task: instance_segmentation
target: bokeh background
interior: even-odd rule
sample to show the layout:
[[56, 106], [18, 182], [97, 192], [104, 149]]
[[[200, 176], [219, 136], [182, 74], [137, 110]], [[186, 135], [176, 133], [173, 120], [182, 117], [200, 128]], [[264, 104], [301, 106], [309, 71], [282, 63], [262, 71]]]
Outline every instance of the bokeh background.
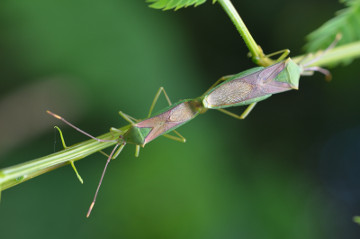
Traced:
[[[78, 170], [86, 182], [81, 186], [69, 165], [4, 191], [2, 195], [0, 207], [0, 238], [230, 238], [318, 239], [325, 238], [359, 238], [360, 227], [351, 221], [353, 216], [360, 214], [360, 113], [359, 108], [360, 70], [358, 61], [332, 69], [333, 81], [327, 84], [321, 74], [302, 78], [300, 90], [276, 95], [258, 105], [246, 120], [239, 121], [216, 111], [203, 114], [178, 130], [188, 139], [186, 145], [160, 137], [140, 151], [140, 158], [134, 158], [134, 145], [128, 145], [117, 160], [111, 162], [91, 217], [87, 219], [85, 215], [94, 193], [106, 159], [99, 153], [77, 162]], [[0, 4], [0, 168], [5, 167], [54, 153], [54, 125], [60, 125], [68, 145], [83, 141], [86, 137], [55, 120], [44, 112], [49, 108], [93, 135], [104, 134], [111, 126], [120, 127], [126, 124], [118, 115], [119, 109], [137, 118], [145, 118], [155, 93], [163, 85], [173, 101], [199, 96], [221, 76], [239, 72], [254, 66], [247, 56], [248, 51], [232, 24], [219, 5], [213, 5], [209, 2], [196, 8], [191, 7], [176, 11], [160, 11], [149, 8], [144, 1], [123, 1], [117, 0], [87, 1], [3, 0]], [[336, 1], [245, 0], [233, 2], [256, 40], [268, 54], [288, 47], [294, 56], [301, 54], [306, 35], [317, 28], [343, 6]], [[62, 145], [58, 142], [55, 148], [60, 151]], [[158, 109], [167, 104], [163, 99]]]

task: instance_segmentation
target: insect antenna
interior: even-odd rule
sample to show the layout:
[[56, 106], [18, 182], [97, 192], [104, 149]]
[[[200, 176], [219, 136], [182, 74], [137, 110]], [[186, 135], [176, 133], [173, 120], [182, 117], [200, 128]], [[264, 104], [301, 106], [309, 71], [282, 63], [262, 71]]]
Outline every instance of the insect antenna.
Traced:
[[305, 67], [310, 65], [314, 63], [323, 57], [327, 52], [335, 47], [340, 40], [341, 40], [342, 36], [340, 33], [338, 33], [335, 38], [333, 42], [323, 51], [317, 56], [316, 57], [305, 64], [302, 66], [306, 66]]
[[84, 131], [77, 127], [72, 124], [66, 120], [62, 117], [56, 114], [51, 112], [52, 111], [47, 110], [46, 112], [56, 118], [60, 120], [66, 124], [73, 128], [79, 132], [93, 139], [98, 141], [99, 142], [117, 142], [117, 140], [106, 140], [97, 138]]
[[325, 79], [328, 81], [331, 81], [332, 77], [332, 76], [329, 70], [316, 66], [312, 66], [314, 67], [308, 67], [304, 69], [305, 73], [301, 75], [306, 75], [307, 73], [307, 72], [312, 75], [312, 73], [316, 71], [325, 75]]
[[124, 147], [126, 143], [125, 142], [121, 142], [116, 144], [108, 158], [104, 168], [96, 191], [92, 202], [90, 206], [86, 216], [87, 218], [89, 217], [94, 206], [97, 198], [98, 193], [104, 177], [105, 173], [107, 169], [107, 167], [113, 156], [117, 148], [120, 146], [119, 151], [121, 151], [123, 147]]
[[[339, 33], [338, 33], [335, 38], [334, 40], [326, 49], [316, 56], [311, 60], [302, 65], [303, 69], [303, 71], [302, 75], [312, 75], [313, 72], [316, 71], [321, 73], [325, 75], [326, 80], [330, 81], [332, 76], [331, 75], [330, 71], [329, 71], [326, 69], [316, 66], [311, 67], [310, 65], [316, 62], [320, 59], [327, 53], [336, 46], [336, 45], [340, 40], [342, 37], [343, 36]], [[307, 57], [304, 58], [304, 59], [305, 60]]]
[[[123, 140], [121, 136], [120, 137], [121, 140], [108, 140], [100, 139], [95, 137], [75, 126], [66, 120], [62, 117], [48, 110], [47, 109], [47, 113], [60, 120], [66, 124], [73, 128], [79, 132], [99, 142], [117, 142], [117, 143], [109, 155], [103, 171], [96, 191], [94, 197], [94, 198], [90, 206], [86, 216], [89, 217], [93, 208], [101, 185], [108, 166], [112, 158], [116, 158], [120, 153], [126, 144], [126, 141]], [[120, 146], [118, 150], [116, 149]]]

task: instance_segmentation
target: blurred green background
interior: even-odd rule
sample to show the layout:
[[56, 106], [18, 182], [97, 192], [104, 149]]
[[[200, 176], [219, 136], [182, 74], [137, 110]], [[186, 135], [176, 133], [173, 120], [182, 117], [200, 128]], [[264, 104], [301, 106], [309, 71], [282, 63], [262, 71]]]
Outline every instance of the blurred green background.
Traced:
[[[0, 238], [230, 238], [262, 239], [267, 238], [317, 238], [359, 238], [360, 228], [352, 222], [352, 216], [360, 214], [360, 160], [360, 117], [358, 93], [360, 86], [359, 59], [350, 65], [332, 69], [333, 81], [327, 84], [321, 74], [302, 78], [300, 90], [276, 95], [258, 105], [246, 120], [240, 121], [215, 111], [200, 116], [178, 130], [188, 139], [185, 145], [162, 137], [142, 149], [139, 159], [134, 157], [135, 146], [128, 145], [117, 160], [111, 162], [91, 218], [85, 218], [106, 159], [99, 153], [77, 162], [78, 169], [85, 182], [81, 186], [69, 165], [33, 179], [3, 192], [0, 207]], [[118, 0], [86, 1], [4, 0], [0, 4], [0, 168], [51, 154], [54, 150], [54, 125], [60, 125], [68, 145], [88, 139], [47, 115], [44, 110], [50, 109], [93, 135], [104, 134], [111, 126], [120, 127], [126, 124], [116, 113], [121, 110], [137, 118], [145, 118], [158, 87], [163, 86], [173, 101], [199, 96], [221, 76], [239, 72], [254, 66], [246, 56], [248, 51], [232, 24], [219, 5], [205, 4], [198, 7], [165, 12], [148, 8], [144, 1], [122, 1]], [[301, 54], [305, 36], [333, 16], [335, 11], [344, 7], [336, 1], [250, 0], [244, 1], [233, 1], [255, 39], [267, 53], [286, 48], [292, 49], [292, 56]], [[60, 150], [62, 145], [58, 142], [55, 150]], [[163, 99], [158, 109], [167, 103]]]

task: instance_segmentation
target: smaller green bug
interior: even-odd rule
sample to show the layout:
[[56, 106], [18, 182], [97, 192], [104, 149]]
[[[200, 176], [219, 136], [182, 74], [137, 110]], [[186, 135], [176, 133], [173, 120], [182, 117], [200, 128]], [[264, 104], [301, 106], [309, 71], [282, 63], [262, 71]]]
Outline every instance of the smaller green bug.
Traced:
[[[118, 156], [127, 143], [134, 144], [136, 145], [135, 156], [139, 157], [140, 146], [144, 147], [148, 143], [160, 136], [164, 136], [177, 141], [184, 142], [186, 141], [184, 137], [179, 134], [175, 129], [193, 119], [202, 112], [203, 108], [200, 101], [196, 99], [188, 99], [180, 101], [174, 104], [172, 104], [163, 87], [161, 87], [158, 91], [149, 110], [148, 118], [140, 121], [133, 118], [120, 111], [119, 114], [126, 120], [131, 123], [131, 127], [117, 140], [105, 140], [99, 139], [89, 134], [75, 126], [60, 116], [49, 111], [47, 113], [69, 125], [76, 130], [99, 142], [115, 142], [116, 144], [108, 157], [93, 200], [88, 210], [87, 217], [89, 217], [94, 205], [108, 165], [110, 161]], [[163, 92], [169, 104], [170, 105], [153, 116], [151, 114], [161, 92]], [[172, 131], [174, 131], [178, 137], [167, 134]], [[73, 167], [80, 180], [81, 179], [73, 163], [72, 164]], [[64, 145], [65, 145], [61, 131], [59, 131]], [[119, 131], [112, 127], [111, 131]]]
[[[201, 112], [202, 108], [201, 104], [198, 100], [190, 99], [186, 99], [173, 104], [157, 113], [156, 115], [146, 119], [139, 122], [135, 122], [129, 118], [126, 114], [120, 112], [120, 115], [125, 119], [132, 124], [131, 128], [124, 134], [123, 139], [126, 143], [131, 143], [137, 145], [136, 156], [138, 156], [139, 147], [141, 146], [144, 147], [145, 145], [161, 135], [165, 135], [168, 137], [170, 136], [166, 134], [172, 131], [193, 119]], [[178, 138], [171, 138], [185, 143], [185, 139], [181, 136]]]

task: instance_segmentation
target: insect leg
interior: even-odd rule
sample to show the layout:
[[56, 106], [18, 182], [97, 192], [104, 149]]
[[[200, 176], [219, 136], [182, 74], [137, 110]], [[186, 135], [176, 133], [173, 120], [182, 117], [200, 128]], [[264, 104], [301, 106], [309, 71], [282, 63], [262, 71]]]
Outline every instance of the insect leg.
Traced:
[[116, 159], [122, 151], [126, 144], [125, 141], [124, 143], [120, 145], [119, 149], [116, 151], [112, 157], [112, 159]]
[[136, 123], [133, 121], [137, 121], [136, 119], [126, 114], [121, 111], [119, 111], [119, 115], [124, 119], [130, 123], [130, 124], [134, 125]]
[[279, 58], [275, 60], [276, 63], [281, 61], [285, 59], [290, 53], [290, 50], [288, 49], [282, 49], [284, 50], [280, 50], [272, 53], [265, 56], [265, 58], [269, 58], [275, 55], [277, 55], [281, 54]]
[[139, 157], [140, 149], [140, 145], [136, 145], [135, 153], [135, 157]]
[[168, 96], [164, 88], [162, 87], [160, 87], [155, 96], [152, 103], [147, 117], [149, 118], [150, 117], [153, 110], [161, 93], [162, 92], [163, 92], [166, 99], [170, 107], [171, 103], [172, 105], [171, 101]]
[[169, 139], [184, 143], [186, 142], [186, 138], [181, 135], [180, 133], [175, 130], [172, 131], [178, 136], [174, 136], [169, 134], [164, 134], [163, 136]]
[[207, 95], [208, 92], [222, 82], [227, 80], [234, 75], [226, 75], [228, 76], [224, 76], [219, 79], [202, 95]]
[[216, 109], [220, 111], [221, 111], [221, 112], [226, 114], [237, 119], [245, 119], [255, 106], [257, 102], [253, 102], [255, 103], [251, 103], [241, 115], [238, 115], [227, 110], [223, 109]]
[[[76, 168], [73, 160], [71, 160], [70, 163], [75, 173], [81, 184], [83, 184], [83, 180], [79, 173], [78, 172]], [[58, 130], [62, 143], [62, 144], [65, 150], [67, 148], [62, 132], [59, 127], [55, 126], [54, 128]]]
[[[153, 110], [161, 93], [162, 91], [170, 107], [171, 103], [172, 104], [170, 99], [169, 98], [164, 88], [162, 87], [160, 87], [155, 96], [149, 111], [148, 118], [150, 117]], [[162, 135], [165, 137], [179, 142], [186, 142], [186, 139], [179, 133], [175, 130], [173, 131], [178, 137], [172, 135], [166, 134]]]
[[110, 132], [114, 132], [123, 133], [123, 131], [114, 127], [111, 127], [110, 130]]

